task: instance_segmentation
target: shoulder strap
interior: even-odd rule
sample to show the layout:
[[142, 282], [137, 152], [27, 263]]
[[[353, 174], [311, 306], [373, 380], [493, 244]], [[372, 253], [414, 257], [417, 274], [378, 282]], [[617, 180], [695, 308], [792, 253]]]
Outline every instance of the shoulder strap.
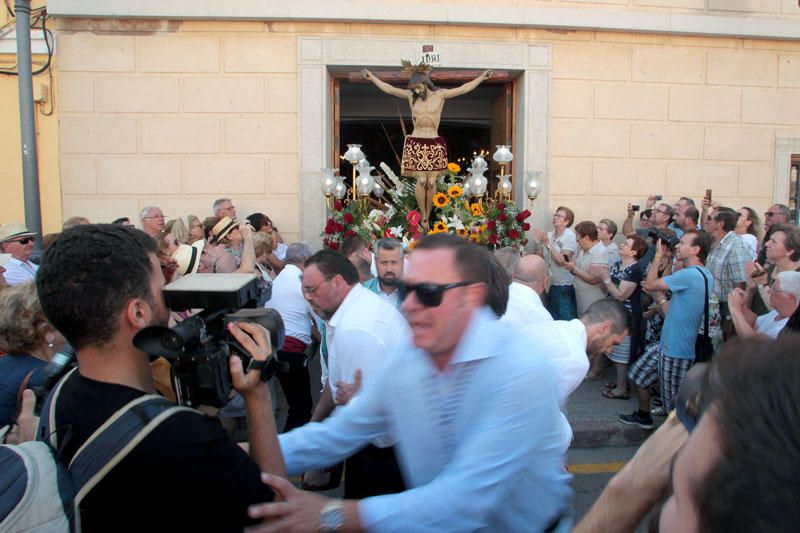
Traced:
[[75, 454], [69, 466], [75, 494], [74, 505], [77, 527], [80, 531], [80, 519], [79, 506], [84, 497], [121, 461], [145, 438], [165, 420], [171, 416], [183, 412], [199, 413], [196, 410], [177, 406], [169, 400], [157, 395], [146, 395], [131, 401], [120, 409], [99, 428], [90, 437]]
[[16, 410], [15, 421], [19, 416], [22, 410], [23, 394], [26, 389], [27, 389], [30, 382], [34, 373], [38, 369], [34, 368], [27, 372], [20, 385], [17, 395], [17, 406]]
[[39, 425], [37, 431], [37, 440], [49, 442], [53, 449], [58, 450], [58, 440], [56, 432], [53, 428], [56, 428], [55, 413], [55, 404], [60, 394], [61, 389], [63, 385], [77, 369], [77, 366], [60, 379], [53, 391], [48, 395], [41, 410]]
[[695, 267], [704, 279], [705, 296], [704, 305], [704, 329], [703, 336], [708, 337], [709, 335], [709, 293], [708, 280], [701, 268]]

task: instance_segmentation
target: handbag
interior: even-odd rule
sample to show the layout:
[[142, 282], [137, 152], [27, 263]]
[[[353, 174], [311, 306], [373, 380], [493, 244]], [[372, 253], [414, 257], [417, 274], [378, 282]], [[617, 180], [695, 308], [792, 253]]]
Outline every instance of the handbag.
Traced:
[[695, 356], [694, 363], [702, 363], [710, 361], [714, 351], [713, 343], [709, 334], [709, 292], [708, 279], [699, 267], [696, 267], [701, 274], [704, 280], [705, 293], [704, 308], [704, 321], [702, 333], [698, 333], [695, 344]]

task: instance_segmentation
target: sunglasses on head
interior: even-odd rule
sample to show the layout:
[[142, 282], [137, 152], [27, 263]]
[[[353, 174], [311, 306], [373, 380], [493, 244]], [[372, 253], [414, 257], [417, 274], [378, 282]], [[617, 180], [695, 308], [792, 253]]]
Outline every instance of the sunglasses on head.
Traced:
[[478, 282], [464, 281], [440, 285], [428, 283], [409, 284], [399, 280], [390, 282], [397, 288], [399, 299], [402, 303], [408, 295], [415, 292], [418, 300], [424, 307], [436, 307], [441, 304], [444, 292], [453, 288], [471, 285]]

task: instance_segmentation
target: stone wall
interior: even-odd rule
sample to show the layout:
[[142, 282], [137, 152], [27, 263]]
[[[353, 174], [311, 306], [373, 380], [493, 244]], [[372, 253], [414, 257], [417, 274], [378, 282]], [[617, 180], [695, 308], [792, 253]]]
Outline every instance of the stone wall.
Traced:
[[425, 44], [446, 41], [552, 43], [552, 74], [549, 135], [550, 207], [563, 203], [574, 208], [579, 219], [614, 215], [620, 221], [626, 200], [642, 202], [647, 193], [698, 197], [709, 187], [719, 201], [762, 209], [787, 192], [773, 190], [774, 139], [800, 137], [800, 46], [799, 42], [480, 26], [294, 22], [161, 21], [61, 19], [58, 32], [61, 162], [64, 216], [87, 213], [96, 221], [134, 215], [144, 204], [161, 204], [168, 216], [209, 213], [214, 198], [231, 195], [241, 212], [267, 211], [290, 240], [298, 236], [299, 224], [297, 41], [299, 36], [402, 38]]

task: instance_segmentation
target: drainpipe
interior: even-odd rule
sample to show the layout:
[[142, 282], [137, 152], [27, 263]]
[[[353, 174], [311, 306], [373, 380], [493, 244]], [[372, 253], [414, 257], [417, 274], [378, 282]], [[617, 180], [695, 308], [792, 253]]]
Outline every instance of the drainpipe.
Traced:
[[37, 252], [41, 250], [42, 228], [35, 123], [35, 111], [33, 98], [32, 75], [32, 66], [30, 18], [30, 0], [15, 0], [17, 50], [21, 139], [24, 201], [25, 223], [29, 230], [37, 233], [35, 246]]

